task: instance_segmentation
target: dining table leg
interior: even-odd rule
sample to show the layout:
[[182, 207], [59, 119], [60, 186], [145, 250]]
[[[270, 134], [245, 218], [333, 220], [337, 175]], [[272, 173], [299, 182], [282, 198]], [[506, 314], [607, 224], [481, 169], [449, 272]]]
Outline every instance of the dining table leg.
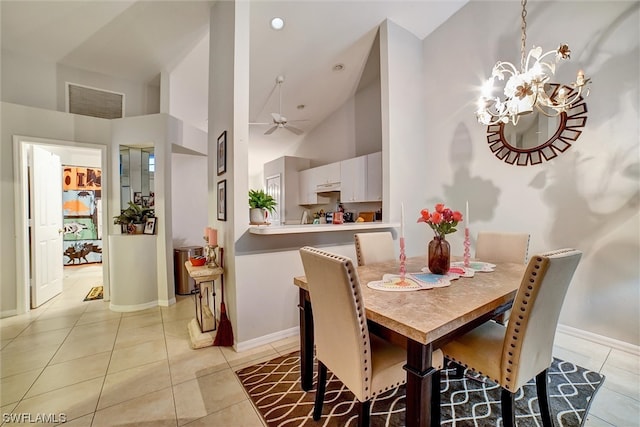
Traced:
[[308, 291], [301, 288], [299, 290], [299, 305], [300, 339], [300, 358], [301, 380], [301, 386], [304, 391], [310, 391], [313, 386], [313, 367], [314, 345], [314, 336], [313, 317], [310, 299]]
[[407, 427], [415, 427], [440, 426], [440, 420], [439, 389], [434, 390], [434, 387], [439, 387], [439, 382], [434, 381], [439, 379], [438, 371], [432, 367], [432, 345], [419, 343], [411, 339], [407, 339], [407, 362], [404, 368], [407, 373], [406, 396], [406, 416], [405, 418]]

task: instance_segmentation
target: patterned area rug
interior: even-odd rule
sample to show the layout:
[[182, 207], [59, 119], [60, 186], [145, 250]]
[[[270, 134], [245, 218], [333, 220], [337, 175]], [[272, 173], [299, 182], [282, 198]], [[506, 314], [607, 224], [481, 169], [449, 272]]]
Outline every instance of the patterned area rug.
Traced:
[[[321, 423], [311, 418], [316, 389], [309, 392], [302, 391], [300, 384], [299, 355], [297, 352], [235, 372], [268, 426], [357, 426], [357, 409], [354, 395], [329, 371]], [[441, 426], [503, 426], [500, 414], [500, 389], [496, 384], [487, 380], [481, 381], [465, 377], [461, 379], [448, 378], [455, 370], [443, 370], [441, 378]], [[582, 426], [592, 399], [604, 380], [604, 376], [555, 358], [549, 372], [550, 383], [548, 387], [551, 409], [556, 426], [577, 427]], [[405, 426], [405, 387], [382, 394], [371, 403], [371, 426]], [[532, 380], [516, 394], [516, 426], [542, 426], [536, 394], [535, 384]]]
[[90, 301], [94, 300], [103, 299], [103, 286], [96, 286], [91, 288], [91, 289], [83, 301]]

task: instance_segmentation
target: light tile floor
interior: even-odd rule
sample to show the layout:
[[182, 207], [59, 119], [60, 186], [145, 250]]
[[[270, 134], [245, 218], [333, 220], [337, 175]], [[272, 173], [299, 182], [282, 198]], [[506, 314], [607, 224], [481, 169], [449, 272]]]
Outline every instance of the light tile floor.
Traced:
[[[4, 414], [30, 414], [32, 422], [37, 415], [64, 414], [69, 427], [110, 426], [264, 426], [235, 375], [234, 370], [296, 350], [298, 346], [297, 336], [237, 354], [232, 348], [211, 347], [191, 350], [187, 324], [195, 316], [192, 298], [179, 296], [176, 305], [129, 313], [113, 313], [104, 301], [82, 302], [91, 287], [101, 283], [101, 266], [66, 267], [63, 293], [31, 313], [0, 320], [0, 413]], [[607, 379], [593, 402], [585, 425], [593, 427], [609, 426], [628, 427], [640, 425], [640, 360], [638, 356], [558, 332], [554, 355], [606, 375]]]

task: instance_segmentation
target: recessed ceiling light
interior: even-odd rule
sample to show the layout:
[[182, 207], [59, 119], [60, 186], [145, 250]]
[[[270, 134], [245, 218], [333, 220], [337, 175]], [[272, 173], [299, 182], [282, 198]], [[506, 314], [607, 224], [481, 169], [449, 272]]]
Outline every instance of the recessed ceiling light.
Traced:
[[334, 64], [333, 71], [340, 71], [344, 70], [345, 66], [344, 64], [340, 63], [339, 63], [335, 65]]
[[277, 30], [281, 30], [284, 26], [285, 23], [284, 22], [283, 18], [277, 17], [272, 18], [272, 19], [270, 24], [272, 29]]

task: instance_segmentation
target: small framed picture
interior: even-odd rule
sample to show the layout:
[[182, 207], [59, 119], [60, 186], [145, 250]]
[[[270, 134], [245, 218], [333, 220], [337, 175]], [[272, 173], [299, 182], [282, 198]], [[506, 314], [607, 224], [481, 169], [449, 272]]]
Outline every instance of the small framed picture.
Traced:
[[142, 203], [142, 193], [140, 192], [134, 192], [133, 195], [133, 203], [136, 205], [141, 205]]
[[143, 232], [144, 234], [148, 234], [151, 235], [155, 234], [156, 226], [156, 222], [157, 218], [156, 217], [152, 217], [147, 219]]
[[142, 207], [147, 208], [151, 205], [149, 205], [149, 200], [150, 200], [149, 196], [142, 196]]
[[226, 135], [227, 133], [226, 130], [217, 138], [217, 175], [220, 175], [226, 172]]
[[226, 180], [222, 180], [218, 182], [217, 189], [217, 219], [222, 221], [226, 221]]

